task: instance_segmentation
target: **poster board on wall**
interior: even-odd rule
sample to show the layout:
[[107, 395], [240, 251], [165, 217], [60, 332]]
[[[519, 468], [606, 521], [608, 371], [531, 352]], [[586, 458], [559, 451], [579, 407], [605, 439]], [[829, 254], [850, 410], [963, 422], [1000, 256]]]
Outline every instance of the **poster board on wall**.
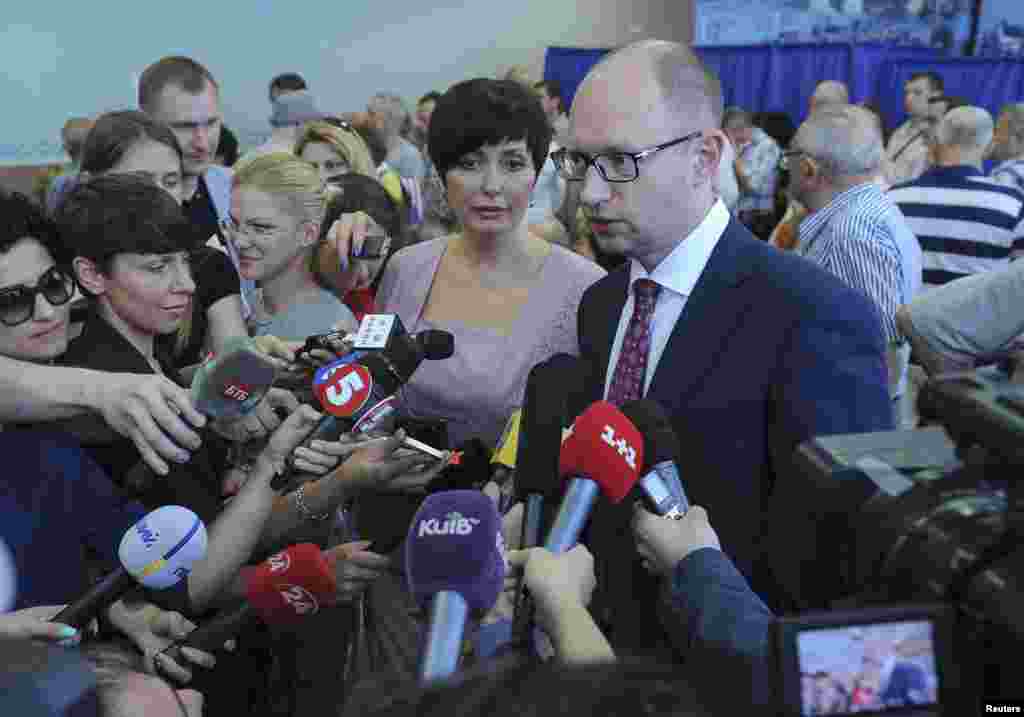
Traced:
[[1024, 57], [1024, 2], [1020, 0], [981, 0], [976, 47], [976, 54], [985, 57], [998, 57], [1019, 58]]
[[[970, 38], [972, 14], [975, 0], [696, 0], [695, 44], [699, 46], [819, 43], [883, 42], [906, 46], [942, 48], [952, 55], [963, 54]], [[1016, 3], [1024, 9], [1022, 0], [1001, 0], [1007, 3]]]

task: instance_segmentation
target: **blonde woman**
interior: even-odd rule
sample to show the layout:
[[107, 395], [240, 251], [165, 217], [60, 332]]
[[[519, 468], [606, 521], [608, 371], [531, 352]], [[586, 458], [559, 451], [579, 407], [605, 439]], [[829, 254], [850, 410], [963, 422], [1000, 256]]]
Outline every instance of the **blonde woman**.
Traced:
[[287, 340], [303, 340], [310, 335], [327, 331], [334, 327], [354, 330], [357, 326], [354, 315], [335, 295], [321, 287], [312, 271], [312, 259], [319, 243], [320, 231], [328, 197], [326, 188], [316, 167], [290, 153], [271, 153], [256, 157], [240, 166], [234, 174], [229, 234], [239, 253], [239, 273], [244, 278], [254, 280], [261, 291], [261, 303], [250, 320], [250, 333], [255, 336], [270, 334]]
[[316, 166], [324, 183], [335, 176], [353, 173], [373, 178], [375, 172], [369, 148], [356, 130], [346, 123], [339, 121], [326, 120], [310, 122], [306, 124], [294, 149], [295, 154]]

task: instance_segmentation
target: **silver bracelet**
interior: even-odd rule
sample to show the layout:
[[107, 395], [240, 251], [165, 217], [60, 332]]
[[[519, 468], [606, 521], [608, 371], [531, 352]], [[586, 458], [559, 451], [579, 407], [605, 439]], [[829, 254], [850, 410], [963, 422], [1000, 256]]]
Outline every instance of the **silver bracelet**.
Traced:
[[323, 521], [329, 519], [331, 515], [330, 511], [317, 514], [310, 509], [305, 500], [304, 484], [292, 493], [296, 507], [301, 516], [306, 519], [312, 521]]

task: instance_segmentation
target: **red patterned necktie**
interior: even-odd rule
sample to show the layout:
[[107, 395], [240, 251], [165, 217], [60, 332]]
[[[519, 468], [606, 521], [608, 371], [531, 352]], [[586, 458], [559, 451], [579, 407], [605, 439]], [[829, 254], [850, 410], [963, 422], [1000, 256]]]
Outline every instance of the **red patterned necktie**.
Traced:
[[629, 401], [643, 398], [648, 355], [650, 348], [651, 322], [660, 289], [658, 284], [648, 279], [638, 279], [634, 284], [635, 299], [633, 312], [622, 343], [618, 360], [608, 392], [607, 400], [618, 407]]

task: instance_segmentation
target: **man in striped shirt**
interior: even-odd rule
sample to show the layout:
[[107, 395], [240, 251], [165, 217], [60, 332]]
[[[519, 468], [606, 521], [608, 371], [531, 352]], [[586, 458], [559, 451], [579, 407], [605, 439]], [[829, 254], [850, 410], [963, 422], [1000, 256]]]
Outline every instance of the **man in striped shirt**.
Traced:
[[895, 315], [898, 307], [911, 301], [921, 286], [921, 249], [899, 210], [883, 192], [875, 180], [884, 158], [882, 137], [875, 119], [866, 109], [850, 105], [836, 105], [817, 110], [799, 129], [783, 159], [783, 169], [789, 172], [788, 194], [811, 212], [800, 225], [798, 252], [809, 260], [820, 265], [872, 299], [879, 312], [884, 333], [890, 345], [890, 383], [892, 398], [897, 399], [903, 392], [910, 350], [896, 326]]
[[927, 289], [965, 276], [1006, 266], [1014, 252], [1024, 248], [1024, 192], [997, 183], [982, 173], [982, 163], [993, 136], [993, 122], [990, 114], [982, 108], [968, 106], [952, 110], [937, 124], [932, 151], [935, 166], [917, 180], [892, 187], [889, 198], [900, 207], [924, 252], [924, 282]]
[[1004, 107], [997, 122], [993, 139], [989, 149], [989, 158], [1000, 162], [990, 173], [991, 178], [1001, 184], [1024, 191], [1024, 103], [1009, 104]]

